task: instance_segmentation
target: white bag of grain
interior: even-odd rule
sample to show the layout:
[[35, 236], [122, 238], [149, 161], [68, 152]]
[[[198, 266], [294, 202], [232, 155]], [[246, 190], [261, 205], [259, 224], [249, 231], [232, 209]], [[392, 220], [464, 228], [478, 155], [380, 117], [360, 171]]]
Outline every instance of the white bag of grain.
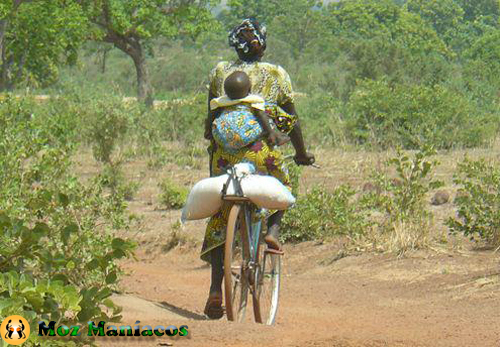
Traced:
[[[235, 165], [236, 175], [241, 178], [241, 186], [245, 196], [259, 207], [269, 209], [284, 210], [292, 206], [295, 202], [295, 198], [291, 193], [287, 187], [274, 177], [266, 175], [261, 175], [253, 174], [256, 168], [251, 164], [245, 163]], [[182, 212], [181, 221], [202, 219], [210, 217], [218, 212], [222, 204], [222, 190], [224, 185], [228, 180], [228, 174], [204, 179], [195, 184], [189, 195], [185, 206]], [[231, 181], [226, 193], [228, 195], [236, 195], [235, 182]]]

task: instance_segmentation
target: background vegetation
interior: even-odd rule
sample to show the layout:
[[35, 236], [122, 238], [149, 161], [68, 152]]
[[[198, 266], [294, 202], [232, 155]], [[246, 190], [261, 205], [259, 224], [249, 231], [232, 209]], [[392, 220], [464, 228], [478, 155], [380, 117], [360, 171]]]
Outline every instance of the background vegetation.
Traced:
[[[346, 185], [330, 191], [318, 186], [299, 198], [297, 208], [286, 215], [284, 240], [298, 241], [338, 236], [368, 240], [377, 248], [401, 253], [424, 245], [427, 233], [432, 226], [432, 216], [423, 202], [426, 194], [439, 185], [432, 180], [434, 150], [489, 146], [498, 135], [500, 103], [500, 6], [497, 0], [346, 0], [325, 5], [313, 0], [249, 1], [231, 0], [217, 11], [211, 10], [217, 1], [14, 0], [0, 2], [0, 91], [4, 92], [0, 104], [0, 320], [13, 313], [71, 324], [99, 318], [115, 319], [119, 313], [109, 299], [121, 274], [115, 260], [131, 255], [134, 244], [116, 236], [115, 230], [126, 230], [131, 220], [125, 209], [138, 187], [126, 181], [121, 164], [137, 156], [146, 157], [151, 168], [159, 168], [168, 162], [200, 169], [197, 159], [205, 156], [202, 134], [206, 107], [207, 76], [218, 61], [235, 59], [235, 53], [227, 47], [227, 31], [245, 17], [254, 16], [267, 24], [269, 35], [265, 60], [282, 65], [292, 76], [298, 109], [309, 145], [362, 149], [402, 149], [385, 167], [385, 171], [373, 174], [374, 193], [361, 193]], [[484, 161], [466, 161], [460, 166], [455, 183], [461, 187], [458, 217], [448, 220], [449, 229], [496, 246], [499, 242], [498, 170]], [[74, 173], [72, 159], [82, 148], [91, 148], [100, 172], [85, 181]], [[186, 188], [167, 179], [160, 183], [162, 205], [178, 209], [186, 194]], [[51, 100], [41, 103], [33, 94], [52, 94]], [[137, 97], [141, 102], [123, 102], [123, 97]], [[180, 143], [178, 151], [169, 150], [172, 142]], [[295, 186], [301, 171], [293, 169]], [[31, 346], [40, 343], [32, 333]], [[403, 150], [419, 150], [408, 157]]]

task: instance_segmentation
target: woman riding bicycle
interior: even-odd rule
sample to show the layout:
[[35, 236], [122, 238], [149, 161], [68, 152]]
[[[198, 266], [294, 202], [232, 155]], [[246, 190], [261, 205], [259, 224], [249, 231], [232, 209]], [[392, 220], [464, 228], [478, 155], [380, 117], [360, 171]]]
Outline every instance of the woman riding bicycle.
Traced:
[[[209, 111], [205, 127], [205, 138], [211, 140], [211, 144], [209, 148], [210, 158], [210, 176], [217, 176], [223, 174], [226, 166], [236, 164], [243, 161], [254, 163], [258, 171], [274, 176], [290, 188], [288, 172], [284, 166], [282, 153], [261, 139], [236, 151], [229, 152], [215, 142], [212, 135], [212, 125], [217, 113], [210, 110], [210, 100], [223, 96], [224, 92], [224, 82], [228, 76], [237, 71], [241, 71], [247, 74], [251, 81], [251, 93], [259, 95], [270, 105], [275, 105], [275, 109], [282, 109], [279, 113], [282, 118], [290, 118], [282, 123], [294, 124], [289, 133], [290, 138], [296, 152], [294, 159], [297, 165], [312, 165], [315, 160], [314, 155], [306, 151], [294, 104], [292, 87], [289, 75], [283, 68], [277, 65], [261, 62], [266, 46], [266, 30], [254, 19], [245, 19], [242, 23], [233, 29], [229, 35], [229, 45], [235, 48], [239, 59], [233, 62], [221, 62], [212, 70], [210, 77], [208, 101]], [[220, 319], [223, 315], [222, 300], [223, 260], [226, 226], [229, 210], [223, 207], [220, 211], [209, 220], [200, 258], [211, 263], [211, 283], [209, 295], [205, 309], [205, 314], [212, 319]], [[268, 229], [265, 240], [269, 248], [280, 249], [281, 245], [278, 240], [280, 224], [284, 211], [277, 211], [268, 218]]]

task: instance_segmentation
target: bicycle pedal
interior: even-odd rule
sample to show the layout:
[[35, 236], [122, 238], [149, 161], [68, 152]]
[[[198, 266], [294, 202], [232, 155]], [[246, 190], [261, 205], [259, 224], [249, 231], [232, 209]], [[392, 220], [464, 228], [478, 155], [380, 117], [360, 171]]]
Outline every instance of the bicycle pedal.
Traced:
[[278, 250], [270, 248], [268, 248], [263, 252], [276, 255], [284, 255], [284, 251], [282, 250]]

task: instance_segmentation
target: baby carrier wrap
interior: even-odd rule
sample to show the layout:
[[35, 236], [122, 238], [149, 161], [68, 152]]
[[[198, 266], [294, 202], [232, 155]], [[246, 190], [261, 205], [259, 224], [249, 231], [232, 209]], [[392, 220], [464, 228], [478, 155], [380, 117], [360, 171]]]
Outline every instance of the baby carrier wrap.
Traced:
[[216, 142], [230, 152], [235, 151], [252, 143], [259, 139], [263, 135], [263, 130], [257, 118], [254, 114], [254, 110], [265, 111], [265, 105], [264, 101], [260, 96], [254, 95], [250, 95], [242, 99], [233, 100], [226, 97], [217, 98], [212, 100], [210, 105], [212, 109], [223, 108], [221, 114], [216, 118], [212, 124], [212, 133]]

